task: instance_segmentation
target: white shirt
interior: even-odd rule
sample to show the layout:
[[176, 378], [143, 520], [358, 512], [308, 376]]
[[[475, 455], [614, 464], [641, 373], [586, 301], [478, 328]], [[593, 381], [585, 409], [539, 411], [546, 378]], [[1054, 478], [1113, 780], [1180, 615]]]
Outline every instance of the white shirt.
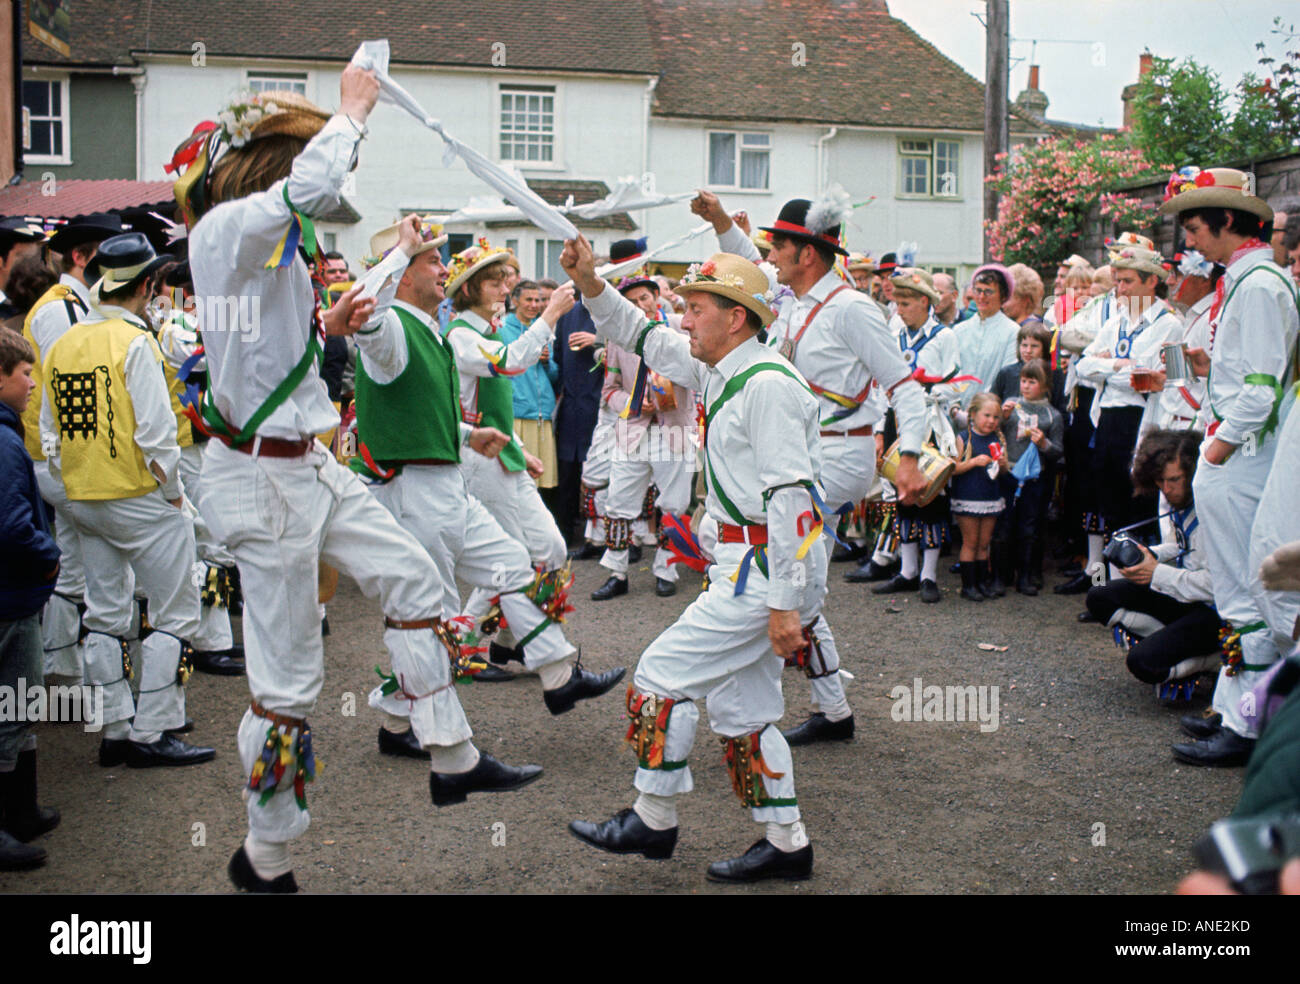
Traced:
[[1249, 434], [1258, 435], [1273, 409], [1275, 394], [1271, 386], [1244, 383], [1247, 374], [1270, 374], [1283, 388], [1295, 378], [1295, 366], [1290, 362], [1300, 328], [1293, 283], [1288, 275], [1272, 262], [1270, 248], [1253, 249], [1228, 267], [1224, 275], [1225, 297], [1256, 267], [1268, 266], [1281, 275], [1263, 271], [1252, 274], [1220, 312], [1211, 354], [1211, 368], [1207, 383], [1212, 419], [1222, 419], [1214, 437], [1231, 445], [1241, 445]]
[[[495, 339], [484, 338], [482, 333], [492, 332], [492, 325], [472, 310], [455, 312], [445, 337], [453, 349], [460, 378], [460, 398], [462, 411], [477, 414], [477, 395], [478, 379], [503, 374], [513, 374], [528, 368], [538, 361], [541, 351], [549, 346], [554, 336], [554, 328], [539, 315], [515, 341], [507, 344]], [[457, 320], [464, 320], [475, 330], [453, 324]]]
[[[1163, 300], [1156, 299], [1135, 323], [1131, 322], [1128, 304], [1120, 304], [1102, 327], [1094, 341], [1085, 348], [1077, 366], [1078, 375], [1092, 383], [1100, 392], [1091, 407], [1091, 420], [1096, 424], [1102, 409], [1132, 406], [1145, 408], [1148, 394], [1135, 392], [1131, 384], [1131, 371], [1135, 366], [1156, 370], [1162, 368], [1160, 349], [1168, 340], [1181, 336], [1182, 321]], [[1118, 347], [1124, 338], [1130, 347], [1126, 356], [1121, 356]], [[1131, 360], [1132, 365], [1117, 369], [1116, 364], [1122, 357]]]
[[[1199, 602], [1213, 604], [1213, 582], [1203, 548], [1203, 533], [1194, 510], [1191, 506], [1184, 515], [1164, 516], [1159, 521], [1163, 541], [1152, 550], [1158, 562], [1152, 576], [1150, 588], [1185, 603]], [[1168, 504], [1162, 495], [1160, 499], [1161, 512], [1169, 511]], [[1181, 527], [1186, 550], [1178, 543], [1178, 531]]]
[[[718, 401], [729, 379], [758, 363], [777, 363], [793, 371], [794, 377], [780, 371], [760, 372], [749, 378], [737, 394], [719, 406], [709, 425], [706, 444], [707, 514], [720, 524], [734, 524], [738, 521], [719, 496], [718, 485], [746, 522], [768, 525], [769, 585], [768, 606], [786, 611], [797, 607], [806, 587], [794, 572], [796, 553], [802, 539], [798, 534], [798, 515], [808, 508], [808, 495], [798, 484], [819, 482], [821, 465], [819, 401], [804, 385], [791, 364], [754, 337], [732, 350], [714, 367], [690, 356], [690, 339], [666, 326], [656, 326], [647, 333], [642, 348], [647, 365], [676, 384], [699, 392], [707, 412]], [[600, 336], [633, 351], [648, 321], [642, 312], [608, 285], [596, 296], [583, 299]]]
[[[1152, 400], [1152, 425], [1157, 428], [1167, 428], [1186, 429], [1194, 425], [1199, 409], [1205, 405], [1206, 386], [1203, 379], [1194, 377], [1177, 384], [1169, 383], [1156, 399]], [[1185, 314], [1182, 336], [1171, 335], [1166, 343], [1180, 342], [1188, 348], [1207, 348], [1209, 339], [1209, 312], [1215, 296], [1212, 291], [1191, 306]]]
[[[136, 316], [117, 306], [101, 304], [92, 307], [83, 323], [91, 323], [120, 318], [140, 328], [142, 333], [129, 343], [124, 360], [124, 376], [136, 423], [134, 438], [151, 472], [155, 463], [166, 477], [160, 488], [166, 499], [173, 500], [181, 496], [178, 474], [181, 453], [177, 441], [177, 421], [171, 405], [167, 381], [150, 342], [151, 336], [144, 322]], [[51, 476], [61, 483], [60, 464], [60, 435], [49, 393], [41, 406], [40, 427], [42, 446], [46, 451]]]
[[59, 284], [69, 287], [81, 302], [80, 307], [69, 298], [62, 302], [53, 302], [43, 305], [32, 318], [30, 329], [38, 350], [38, 358], [43, 360], [43, 354], [77, 321], [88, 320], [91, 301], [89, 290], [80, 280], [64, 272], [59, 279]]
[[[360, 139], [361, 128], [344, 114], [334, 115], [295, 159], [290, 176], [275, 183], [266, 191], [214, 207], [191, 230], [189, 253], [213, 402], [233, 432], [243, 427], [302, 358], [314, 327], [315, 299], [307, 264], [296, 256], [288, 267], [270, 270], [264, 267], [292, 221], [284, 193], [303, 214], [320, 218], [337, 205]], [[331, 430], [340, 421], [318, 370], [310, 371], [283, 403], [258, 428], [260, 436], [296, 440]]]
[[972, 317], [956, 325], [954, 329], [958, 340], [959, 362], [964, 374], [975, 375], [981, 382], [969, 384], [962, 394], [962, 407], [966, 408], [977, 393], [991, 389], [998, 371], [1017, 360], [1019, 325], [999, 310], [988, 318]]

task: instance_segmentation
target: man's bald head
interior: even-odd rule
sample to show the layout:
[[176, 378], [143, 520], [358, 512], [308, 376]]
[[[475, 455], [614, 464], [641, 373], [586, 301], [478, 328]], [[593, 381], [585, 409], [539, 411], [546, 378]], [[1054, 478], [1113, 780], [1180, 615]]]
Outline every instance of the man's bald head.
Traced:
[[934, 305], [935, 314], [937, 319], [946, 324], [951, 322], [955, 316], [958, 298], [958, 288], [955, 280], [951, 275], [944, 273], [935, 273], [933, 277], [933, 283], [940, 296], [939, 302]]

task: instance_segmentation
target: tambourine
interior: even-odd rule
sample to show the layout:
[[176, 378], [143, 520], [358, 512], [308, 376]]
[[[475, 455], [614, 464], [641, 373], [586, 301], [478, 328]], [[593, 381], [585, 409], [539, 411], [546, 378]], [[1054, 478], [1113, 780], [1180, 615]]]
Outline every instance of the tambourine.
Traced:
[[[952, 475], [956, 464], [950, 459], [942, 455], [933, 445], [925, 444], [921, 450], [917, 465], [928, 483], [917, 504], [921, 506], [928, 505], [941, 493]], [[900, 460], [900, 441], [895, 441], [886, 452], [880, 470], [881, 476], [894, 484]]]

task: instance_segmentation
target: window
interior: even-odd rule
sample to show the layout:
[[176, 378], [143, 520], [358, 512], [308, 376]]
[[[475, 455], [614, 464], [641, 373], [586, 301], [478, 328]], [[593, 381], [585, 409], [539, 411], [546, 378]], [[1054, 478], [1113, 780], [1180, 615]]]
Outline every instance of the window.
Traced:
[[22, 137], [25, 162], [34, 163], [71, 164], [69, 138], [68, 79], [24, 80], [22, 87]]
[[306, 97], [307, 73], [260, 72], [256, 73], [250, 72], [247, 78], [247, 88], [253, 92], [261, 92], [271, 90], [290, 90]]
[[551, 278], [563, 283], [569, 278], [560, 265], [560, 257], [564, 244], [562, 240], [544, 240], [540, 239], [535, 242], [535, 249], [533, 273], [533, 279], [542, 279]]
[[771, 138], [769, 133], [753, 132], [747, 133], [712, 131], [708, 135], [708, 184], [713, 187], [734, 188], [766, 191], [769, 186], [769, 173]]
[[527, 163], [550, 164], [554, 161], [556, 91], [554, 86], [515, 86], [510, 88], [502, 87], [499, 91], [499, 124], [500, 160]]
[[960, 197], [960, 155], [961, 143], [957, 141], [936, 139], [932, 140], [905, 139], [899, 141], [900, 173], [900, 195], [906, 197], [924, 197], [955, 198]]

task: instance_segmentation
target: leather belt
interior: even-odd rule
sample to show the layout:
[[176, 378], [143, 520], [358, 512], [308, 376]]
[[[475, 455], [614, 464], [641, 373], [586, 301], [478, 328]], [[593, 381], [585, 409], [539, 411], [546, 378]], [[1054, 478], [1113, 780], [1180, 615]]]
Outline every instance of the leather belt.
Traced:
[[299, 728], [305, 723], [305, 719], [287, 716], [268, 711], [255, 700], [250, 702], [250, 708], [255, 715], [268, 720], [277, 725], [292, 728]]
[[768, 544], [768, 530], [766, 525], [759, 524], [744, 526], [723, 523], [719, 525], [719, 542], [726, 543], [747, 543], [753, 546]]
[[292, 458], [304, 456], [313, 446], [315, 438], [306, 438], [296, 441], [256, 436], [250, 441], [232, 446], [235, 451], [253, 456], [279, 458]]
[[820, 437], [849, 437], [872, 436], [874, 432], [873, 425], [865, 425], [845, 432], [829, 430], [824, 430], [820, 431]]
[[386, 627], [400, 630], [435, 629], [442, 624], [440, 619], [434, 618], [404, 621], [391, 618], [386, 616], [384, 622]]

